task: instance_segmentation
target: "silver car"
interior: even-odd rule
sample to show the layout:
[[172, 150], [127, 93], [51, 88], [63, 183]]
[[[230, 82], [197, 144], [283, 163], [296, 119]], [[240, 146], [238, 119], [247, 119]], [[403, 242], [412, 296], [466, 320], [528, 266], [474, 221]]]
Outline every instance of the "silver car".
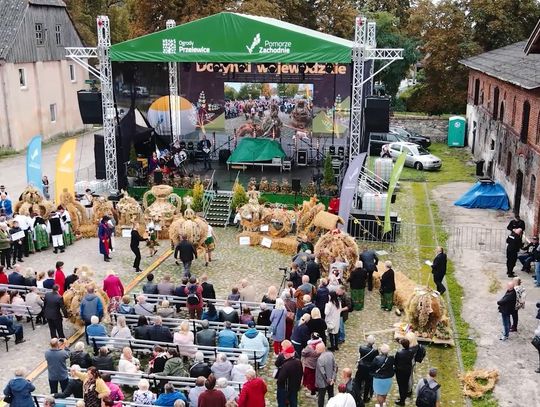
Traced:
[[425, 149], [417, 144], [405, 142], [395, 142], [388, 145], [390, 153], [394, 162], [399, 157], [402, 152], [406, 152], [405, 166], [412, 167], [418, 170], [431, 170], [440, 169], [442, 165], [441, 159], [433, 155]]

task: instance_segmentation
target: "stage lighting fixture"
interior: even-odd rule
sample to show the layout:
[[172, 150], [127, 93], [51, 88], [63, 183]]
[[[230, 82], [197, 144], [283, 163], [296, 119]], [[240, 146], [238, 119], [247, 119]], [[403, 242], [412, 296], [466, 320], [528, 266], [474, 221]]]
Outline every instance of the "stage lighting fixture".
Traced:
[[331, 63], [327, 63], [325, 66], [325, 72], [329, 74], [333, 72], [334, 66], [335, 65]]
[[248, 66], [244, 63], [240, 63], [239, 65], [238, 63], [238, 71], [241, 73], [245, 72], [245, 71], [247, 67]]
[[304, 72], [305, 74], [306, 68], [306, 64], [304, 63], [300, 63], [299, 65], [298, 63], [299, 72], [303, 74]]

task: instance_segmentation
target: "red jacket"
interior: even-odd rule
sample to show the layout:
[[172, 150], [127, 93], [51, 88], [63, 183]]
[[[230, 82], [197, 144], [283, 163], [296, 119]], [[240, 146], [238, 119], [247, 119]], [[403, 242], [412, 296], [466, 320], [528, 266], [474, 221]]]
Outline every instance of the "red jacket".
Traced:
[[103, 284], [103, 289], [106, 293], [109, 298], [118, 297], [122, 297], [124, 294], [124, 288], [120, 279], [115, 275], [111, 274], [104, 279]]
[[265, 394], [267, 391], [267, 387], [265, 382], [259, 376], [244, 383], [240, 394], [238, 400], [238, 407], [265, 407]]
[[[199, 304], [195, 305], [186, 304], [187, 309], [202, 309], [203, 307], [202, 288], [199, 284], [195, 284], [196, 286], [196, 290], [195, 292], [199, 298]], [[184, 288], [184, 292], [186, 297], [190, 294], [190, 289], [188, 288], [192, 286], [191, 282]]]
[[62, 296], [64, 292], [65, 280], [65, 275], [62, 270], [58, 268], [59, 269], [56, 269], [54, 278], [55, 282], [59, 287], [59, 288], [58, 292], [60, 296]]
[[1, 272], [0, 275], [0, 284], [8, 284], [8, 279], [7, 275], [3, 272]]

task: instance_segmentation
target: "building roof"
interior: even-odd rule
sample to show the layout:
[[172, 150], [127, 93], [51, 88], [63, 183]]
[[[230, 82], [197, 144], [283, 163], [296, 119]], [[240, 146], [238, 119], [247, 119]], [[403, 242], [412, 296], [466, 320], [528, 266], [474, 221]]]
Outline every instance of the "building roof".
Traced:
[[27, 7], [27, 2], [19, 0], [0, 0], [0, 10], [2, 10], [2, 16], [0, 19], [0, 59], [5, 59], [6, 55], [11, 47], [21, 24]]
[[66, 7], [66, 4], [61, 0], [28, 0], [28, 3], [33, 5], [44, 6], [62, 7]]
[[524, 50], [527, 55], [532, 54], [536, 54], [540, 53], [540, 18], [528, 40]]
[[498, 79], [518, 86], [528, 90], [535, 89], [540, 87], [540, 54], [525, 54], [524, 50], [527, 41], [522, 41], [472, 57], [460, 61], [460, 63], [470, 68], [481, 72]]

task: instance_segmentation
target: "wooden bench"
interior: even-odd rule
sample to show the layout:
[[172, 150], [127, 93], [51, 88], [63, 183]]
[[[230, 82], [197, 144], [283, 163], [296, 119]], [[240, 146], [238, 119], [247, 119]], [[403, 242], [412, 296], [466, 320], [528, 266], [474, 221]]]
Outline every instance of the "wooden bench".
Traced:
[[[15, 290], [24, 295], [25, 294], [31, 291], [31, 290], [33, 286], [24, 286], [18, 285], [4, 284], [0, 284], [0, 289], [5, 289], [8, 291]], [[36, 287], [39, 294], [43, 295], [46, 293], [51, 291], [50, 289], [42, 288], [38, 288]]]
[[[75, 407], [77, 402], [84, 400], [71, 397], [63, 399], [56, 399], [56, 405], [66, 407]], [[51, 396], [41, 395], [33, 395], [34, 405], [36, 407], [43, 407], [45, 403], [46, 398]], [[123, 407], [147, 407], [147, 406], [137, 403], [130, 402], [126, 401], [118, 402]], [[33, 406], [28, 406], [31, 407]]]
[[8, 329], [6, 325], [0, 325], [0, 338], [3, 338], [4, 342], [5, 340], [6, 352], [10, 352], [9, 351], [8, 343], [10, 339], [11, 339], [16, 335], [14, 334], [10, 334]]
[[22, 305], [6, 304], [0, 304], [0, 312], [5, 315], [11, 315], [20, 316], [23, 318], [29, 318], [32, 326], [32, 329], [35, 330], [35, 326], [34, 321], [38, 314], [34, 314], [30, 307], [26, 305], [20, 304]]

